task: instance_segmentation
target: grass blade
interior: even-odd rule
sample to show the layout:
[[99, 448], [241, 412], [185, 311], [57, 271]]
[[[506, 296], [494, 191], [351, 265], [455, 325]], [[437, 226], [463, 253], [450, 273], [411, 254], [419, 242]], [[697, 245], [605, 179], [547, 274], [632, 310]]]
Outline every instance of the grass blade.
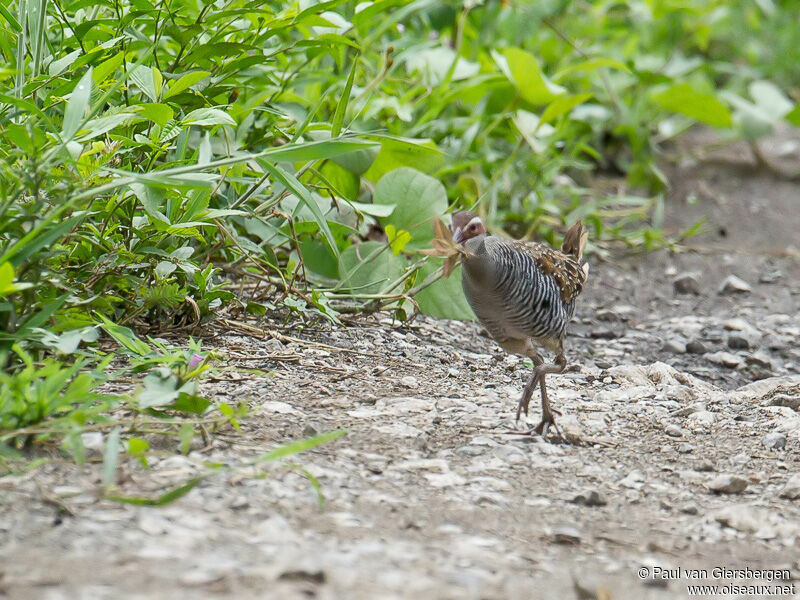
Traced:
[[339, 137], [353, 84], [356, 70], [358, 65], [359, 54], [356, 54], [344, 89], [342, 95], [336, 108], [331, 127], [331, 138]]

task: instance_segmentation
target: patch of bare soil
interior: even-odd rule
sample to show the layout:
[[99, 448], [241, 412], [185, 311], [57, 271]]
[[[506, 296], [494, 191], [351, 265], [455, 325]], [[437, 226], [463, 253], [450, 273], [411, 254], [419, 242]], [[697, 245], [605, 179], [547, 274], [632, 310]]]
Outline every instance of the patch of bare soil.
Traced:
[[[709, 216], [709, 234], [693, 241], [695, 252], [647, 254], [594, 265], [568, 344], [568, 358], [583, 365], [582, 373], [548, 378], [568, 444], [508, 433], [528, 368], [517, 358], [505, 356], [476, 324], [420, 319], [402, 328], [377, 318], [346, 329], [302, 332], [311, 343], [282, 343], [230, 329], [205, 342], [229, 357], [225, 368], [203, 388], [208, 397], [233, 403], [246, 398], [256, 413], [237, 431], [222, 432], [184, 457], [165, 452], [146, 469], [133, 460], [122, 465], [121, 491], [158, 490], [202, 472], [206, 463], [239, 464], [284, 442], [343, 427], [347, 436], [291, 459], [318, 479], [326, 501], [321, 509], [313, 487], [298, 468], [271, 465], [235, 469], [210, 477], [184, 498], [163, 508], [134, 507], [95, 498], [102, 471], [98, 461], [81, 469], [67, 461], [50, 462], [22, 474], [0, 478], [0, 597], [16, 598], [498, 598], [661, 599], [690, 597], [689, 584], [718, 584], [717, 597], [793, 597], [766, 593], [800, 588], [797, 544], [800, 537], [800, 355], [796, 343], [800, 330], [797, 245], [797, 184], [740, 167], [689, 165], [676, 172], [666, 220], [669, 227], [685, 226], [701, 215]], [[773, 586], [738, 593], [728, 584]], [[712, 569], [777, 569], [773, 572], [719, 572]]]

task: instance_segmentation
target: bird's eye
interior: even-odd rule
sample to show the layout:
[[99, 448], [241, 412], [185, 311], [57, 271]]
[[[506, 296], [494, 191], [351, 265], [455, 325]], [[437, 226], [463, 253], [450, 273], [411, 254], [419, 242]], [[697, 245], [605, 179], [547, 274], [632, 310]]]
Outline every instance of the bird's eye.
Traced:
[[475, 224], [473, 224], [469, 226], [470, 231], [475, 231], [477, 229], [477, 225]]

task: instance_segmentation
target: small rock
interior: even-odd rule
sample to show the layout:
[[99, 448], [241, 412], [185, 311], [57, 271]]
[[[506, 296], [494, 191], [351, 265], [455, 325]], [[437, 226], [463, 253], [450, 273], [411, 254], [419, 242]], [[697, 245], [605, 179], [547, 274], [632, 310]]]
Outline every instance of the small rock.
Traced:
[[568, 525], [557, 526], [553, 531], [553, 538], [555, 543], [562, 544], [576, 545], [581, 543], [582, 536], [579, 530], [573, 526]]
[[285, 351], [284, 344], [279, 340], [275, 338], [271, 338], [263, 343], [263, 348], [267, 351], [271, 353], [277, 353]]
[[686, 345], [686, 352], [693, 354], [702, 354], [706, 353], [707, 349], [705, 345], [702, 341], [696, 340], [690, 340]]
[[737, 494], [741, 493], [747, 488], [748, 484], [747, 480], [736, 475], [730, 474], [720, 474], [708, 483], [708, 488], [717, 493], [722, 493]]
[[298, 569], [286, 570], [279, 575], [279, 580], [288, 581], [300, 581], [315, 584], [324, 584], [327, 578], [325, 572], [320, 569], [307, 569], [302, 568]]
[[673, 286], [675, 294], [687, 294], [700, 295], [701, 291], [700, 285], [697, 279], [694, 275], [688, 273], [684, 273], [677, 276], [673, 281]]
[[687, 352], [687, 345], [679, 340], [671, 339], [665, 342], [661, 350], [677, 354], [683, 354]]
[[595, 318], [600, 321], [610, 322], [619, 320], [619, 315], [612, 310], [608, 309], [600, 309], [595, 314]]
[[709, 427], [714, 424], [716, 418], [714, 413], [706, 410], [700, 410], [689, 415], [687, 421], [694, 427]]
[[772, 284], [776, 282], [783, 277], [783, 273], [778, 269], [773, 269], [769, 270], [762, 271], [759, 277], [759, 282], [765, 284]]
[[746, 282], [734, 275], [729, 275], [722, 283], [719, 290], [719, 295], [730, 295], [740, 293], [750, 293], [753, 289]]
[[730, 527], [738, 531], [752, 533], [760, 529], [765, 520], [764, 515], [758, 513], [756, 507], [751, 506], [744, 504], [727, 506], [717, 511], [714, 515], [715, 520], [724, 526]]
[[664, 431], [667, 435], [673, 437], [683, 437], [683, 432], [681, 428], [674, 424], [670, 424], [665, 427]]
[[772, 369], [773, 367], [772, 361], [770, 357], [767, 353], [759, 351], [749, 355], [745, 358], [746, 364], [766, 369]]
[[686, 454], [692, 453], [694, 450], [694, 446], [688, 442], [684, 442], [680, 444], [679, 445], [677, 449], [679, 453]]
[[412, 389], [416, 389], [420, 386], [416, 377], [409, 375], [400, 378], [400, 384], [405, 387]]
[[288, 403], [280, 401], [265, 401], [261, 406], [264, 411], [282, 414], [297, 415], [301, 415], [302, 413], [294, 408]]
[[690, 515], [696, 515], [700, 512], [698, 508], [694, 503], [689, 503], [682, 506], [680, 510], [682, 513]]
[[578, 494], [572, 498], [571, 503], [580, 504], [591, 507], [596, 506], [605, 506], [607, 503], [606, 499], [596, 490], [588, 490]]
[[790, 396], [786, 394], [777, 394], [770, 400], [769, 405], [772, 406], [782, 406], [791, 408], [796, 411], [800, 411], [800, 396]]
[[728, 347], [732, 349], [740, 350], [749, 349], [751, 346], [751, 342], [745, 334], [739, 333], [733, 333], [728, 336], [727, 343]]
[[785, 434], [780, 432], [772, 432], [762, 437], [762, 444], [766, 447], [772, 449], [779, 450], [785, 448], [787, 439]]
[[645, 479], [643, 474], [637, 470], [633, 470], [625, 477], [618, 482], [621, 486], [632, 489], [637, 490], [641, 489], [643, 487]]
[[595, 366], [600, 369], [607, 369], [612, 367], [614, 365], [610, 361], [602, 359], [596, 359], [595, 362]]
[[729, 319], [723, 322], [722, 325], [725, 330], [732, 331], [743, 331], [753, 329], [752, 325], [742, 318], [737, 317], [735, 318]]
[[696, 467], [697, 472], [711, 472], [715, 470], [713, 463], [707, 459], [703, 459]]
[[718, 364], [728, 368], [736, 368], [741, 367], [744, 361], [739, 357], [733, 354], [726, 352], [716, 352], [714, 353], [707, 353], [705, 356], [706, 359], [716, 364]]
[[793, 500], [800, 498], [800, 474], [795, 474], [788, 480], [784, 488], [780, 493], [780, 497]]
[[305, 437], [311, 437], [320, 434], [320, 428], [316, 424], [308, 422], [304, 427], [302, 434]]
[[598, 328], [596, 329], [592, 329], [590, 333], [590, 337], [596, 339], [615, 339], [623, 335], [618, 331], [610, 328]]
[[95, 457], [103, 455], [103, 434], [100, 432], [85, 432], [81, 434], [81, 440], [84, 447], [87, 451], [87, 454]]

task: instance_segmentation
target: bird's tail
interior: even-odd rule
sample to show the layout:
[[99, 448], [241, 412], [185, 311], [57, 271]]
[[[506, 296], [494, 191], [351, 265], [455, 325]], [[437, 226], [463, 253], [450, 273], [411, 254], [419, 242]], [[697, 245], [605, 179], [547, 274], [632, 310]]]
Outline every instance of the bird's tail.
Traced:
[[588, 263], [582, 262], [583, 253], [588, 240], [588, 231], [583, 231], [582, 222], [578, 219], [567, 231], [562, 244], [561, 251], [565, 254], [572, 256], [581, 264], [585, 274], [588, 275]]
[[444, 257], [445, 259], [443, 267], [444, 271], [444, 278], [448, 277], [455, 267], [460, 256], [466, 256], [468, 253], [463, 245], [459, 244], [453, 239], [452, 232], [439, 218], [434, 220], [434, 237], [432, 241], [433, 248], [420, 251], [428, 256]]

